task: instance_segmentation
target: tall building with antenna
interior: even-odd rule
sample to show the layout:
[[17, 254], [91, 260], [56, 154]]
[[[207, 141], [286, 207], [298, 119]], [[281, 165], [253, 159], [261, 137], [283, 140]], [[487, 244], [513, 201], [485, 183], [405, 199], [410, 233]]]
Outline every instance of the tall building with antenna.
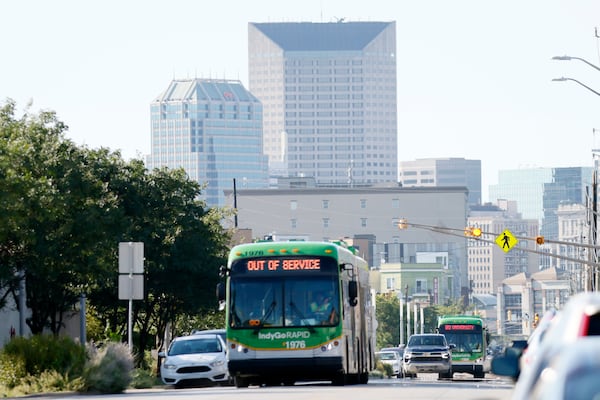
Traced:
[[293, 177], [314, 177], [318, 185], [335, 186], [359, 186], [385, 182], [397, 182], [397, 143], [396, 31], [394, 22], [346, 22], [342, 20], [330, 23], [248, 23], [249, 89], [263, 104], [263, 121], [264, 153], [268, 156], [270, 173]]

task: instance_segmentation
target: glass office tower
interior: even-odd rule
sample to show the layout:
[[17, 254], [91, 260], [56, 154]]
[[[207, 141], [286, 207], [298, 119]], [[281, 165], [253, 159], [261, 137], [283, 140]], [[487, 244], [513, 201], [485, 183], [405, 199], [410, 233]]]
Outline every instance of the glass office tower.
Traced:
[[264, 151], [268, 158], [271, 175], [314, 177], [318, 185], [337, 186], [351, 186], [397, 181], [397, 150], [396, 41], [395, 22], [353, 22], [319, 23], [303, 22], [299, 23], [249, 23], [248, 37], [249, 75], [249, 89], [262, 102], [264, 109]]
[[206, 186], [202, 191], [202, 197], [209, 207], [225, 205], [223, 190], [233, 188], [234, 178], [239, 188], [268, 188], [268, 163], [262, 149], [262, 105], [239, 81], [204, 79], [172, 80], [166, 90], [151, 102], [151, 153], [147, 158], [147, 165], [149, 169], [165, 166], [169, 168], [183, 168], [190, 178]]

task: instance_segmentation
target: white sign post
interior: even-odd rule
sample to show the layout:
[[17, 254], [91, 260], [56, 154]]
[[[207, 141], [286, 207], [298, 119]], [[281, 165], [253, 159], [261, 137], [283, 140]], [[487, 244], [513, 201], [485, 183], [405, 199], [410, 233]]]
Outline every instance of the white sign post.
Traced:
[[119, 242], [119, 300], [129, 300], [128, 309], [128, 340], [129, 352], [133, 351], [132, 333], [133, 329], [133, 315], [132, 310], [133, 300], [143, 300], [143, 278], [144, 268], [143, 264], [144, 254], [143, 242]]

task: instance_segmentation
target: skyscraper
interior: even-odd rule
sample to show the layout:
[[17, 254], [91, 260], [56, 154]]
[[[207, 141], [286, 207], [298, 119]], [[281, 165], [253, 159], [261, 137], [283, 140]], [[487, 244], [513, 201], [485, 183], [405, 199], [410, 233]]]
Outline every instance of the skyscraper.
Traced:
[[263, 119], [264, 151], [269, 158], [270, 174], [285, 176], [313, 176], [319, 185], [338, 186], [350, 186], [397, 181], [397, 111], [396, 88], [396, 41], [395, 22], [353, 22], [319, 23], [302, 22], [298, 23], [249, 23], [248, 33], [249, 47], [249, 89], [262, 102], [264, 109]]
[[157, 96], [151, 104], [151, 153], [147, 158], [147, 165], [149, 169], [165, 166], [171, 168], [183, 168], [190, 178], [207, 185], [202, 191], [202, 195], [208, 206], [224, 206], [223, 189], [232, 189], [234, 178], [240, 187], [251, 188], [266, 188], [268, 184], [268, 168], [267, 159], [262, 150], [262, 105], [239, 81], [196, 79], [172, 80], [165, 92]]

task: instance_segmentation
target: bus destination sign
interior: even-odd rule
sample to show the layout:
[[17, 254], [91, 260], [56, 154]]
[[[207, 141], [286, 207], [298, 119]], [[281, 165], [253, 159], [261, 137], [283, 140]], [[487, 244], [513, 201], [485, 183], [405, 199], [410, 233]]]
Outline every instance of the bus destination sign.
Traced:
[[292, 259], [254, 259], [246, 261], [246, 270], [249, 272], [276, 271], [289, 271], [312, 270], [321, 270], [321, 260], [317, 258], [294, 258]]
[[475, 330], [476, 326], [475, 325], [467, 324], [446, 324], [443, 326], [443, 330], [448, 332], [453, 331], [471, 331]]

